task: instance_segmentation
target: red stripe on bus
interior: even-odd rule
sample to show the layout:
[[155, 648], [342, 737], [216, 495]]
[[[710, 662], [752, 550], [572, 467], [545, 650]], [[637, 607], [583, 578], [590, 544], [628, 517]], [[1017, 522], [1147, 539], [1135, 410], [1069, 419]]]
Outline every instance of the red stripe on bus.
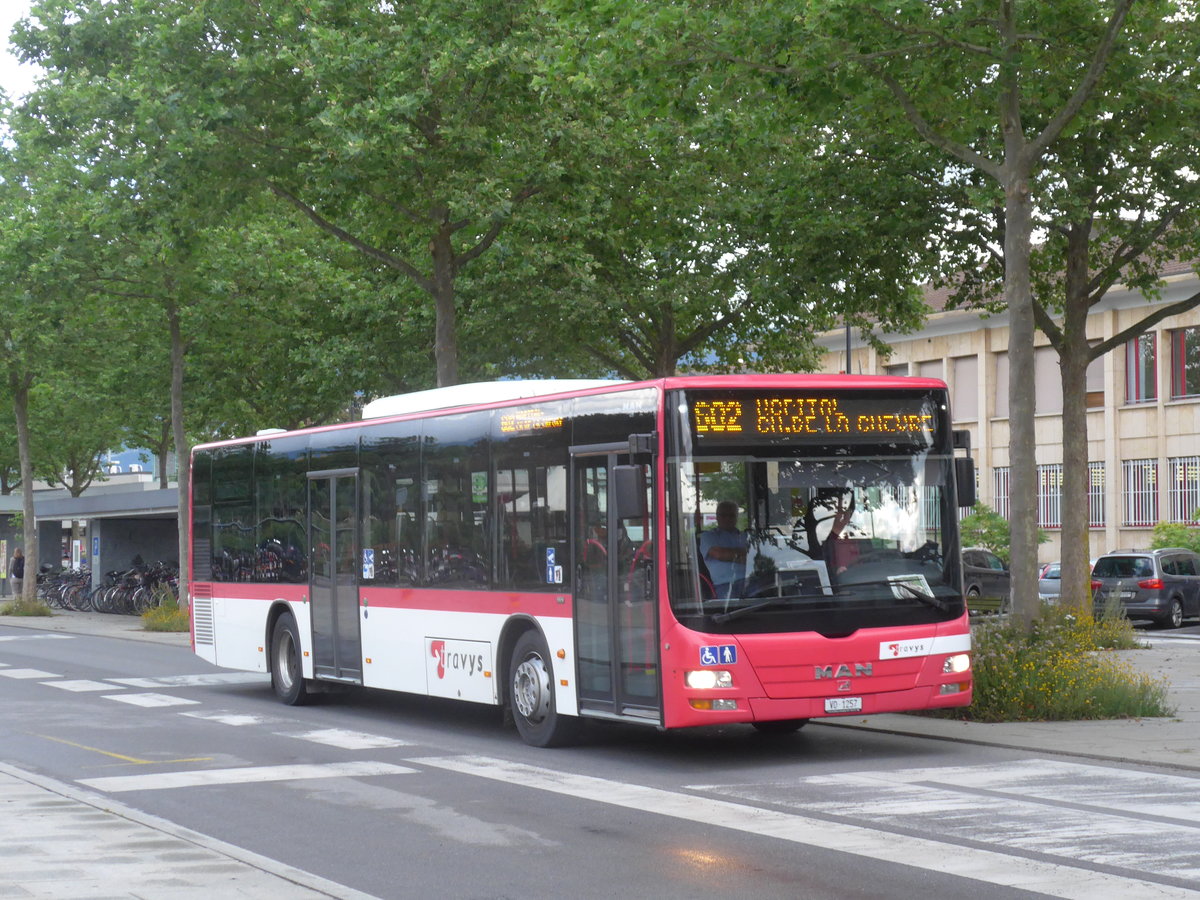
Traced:
[[[361, 587], [359, 591], [361, 604], [368, 609], [377, 608], [514, 615], [519, 614], [540, 617], [571, 617], [573, 605], [571, 595], [567, 593], [488, 591], [468, 591], [448, 589]], [[293, 602], [305, 602], [310, 589], [306, 584], [261, 583], [210, 583], [210, 588], [214, 597], [267, 601], [282, 600]]]

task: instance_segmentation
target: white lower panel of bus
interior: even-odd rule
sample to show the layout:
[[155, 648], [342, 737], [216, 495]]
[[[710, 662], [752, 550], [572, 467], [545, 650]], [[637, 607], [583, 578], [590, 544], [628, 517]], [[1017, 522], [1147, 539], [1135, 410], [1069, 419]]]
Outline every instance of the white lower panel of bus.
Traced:
[[[364, 684], [370, 687], [494, 704], [499, 702], [499, 671], [508, 662], [498, 658], [498, 642], [507, 617], [483, 613], [432, 611], [371, 607], [361, 621]], [[573, 716], [578, 712], [574, 673], [573, 631], [569, 618], [545, 618], [538, 620], [550, 652], [558, 712]]]

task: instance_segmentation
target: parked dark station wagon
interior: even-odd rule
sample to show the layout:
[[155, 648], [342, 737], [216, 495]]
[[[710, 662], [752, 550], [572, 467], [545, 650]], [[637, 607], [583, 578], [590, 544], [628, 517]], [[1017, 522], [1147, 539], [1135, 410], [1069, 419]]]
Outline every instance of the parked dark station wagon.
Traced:
[[1130, 619], [1150, 619], [1159, 627], [1179, 628], [1185, 618], [1200, 617], [1200, 556], [1184, 548], [1164, 548], [1155, 550], [1115, 551], [1098, 558], [1093, 569], [1092, 587], [1096, 613], [1101, 612], [1109, 604], [1118, 604]]

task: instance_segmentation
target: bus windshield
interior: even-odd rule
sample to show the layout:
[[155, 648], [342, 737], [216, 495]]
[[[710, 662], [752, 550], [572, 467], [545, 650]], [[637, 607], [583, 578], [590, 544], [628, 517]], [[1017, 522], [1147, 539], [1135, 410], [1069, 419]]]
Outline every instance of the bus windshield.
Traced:
[[831, 637], [849, 634], [861, 628], [936, 622], [960, 617], [963, 611], [951, 453], [934, 435], [925, 441], [838, 441], [828, 434], [758, 445], [751, 441], [703, 443], [684, 423], [676, 454], [668, 459], [671, 520], [671, 603], [677, 618], [693, 629], [714, 633], [816, 631]]

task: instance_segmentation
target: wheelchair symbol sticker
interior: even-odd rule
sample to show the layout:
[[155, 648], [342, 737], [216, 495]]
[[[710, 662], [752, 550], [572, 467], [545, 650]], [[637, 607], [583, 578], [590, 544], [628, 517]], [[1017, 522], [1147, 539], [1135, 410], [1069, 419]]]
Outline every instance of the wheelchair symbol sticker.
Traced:
[[700, 648], [700, 664], [704, 666], [724, 665], [737, 664], [737, 650], [736, 645], [709, 645]]

